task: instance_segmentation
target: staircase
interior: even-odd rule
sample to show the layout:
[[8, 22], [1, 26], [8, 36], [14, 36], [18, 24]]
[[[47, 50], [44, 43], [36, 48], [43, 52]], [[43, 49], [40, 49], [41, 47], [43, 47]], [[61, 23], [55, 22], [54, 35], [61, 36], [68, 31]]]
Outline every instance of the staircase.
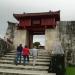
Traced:
[[[33, 62], [32, 56], [30, 56], [30, 60], [29, 64], [28, 64], [24, 66], [23, 64], [15, 65], [14, 62], [15, 57], [16, 53], [16, 51], [14, 50], [8, 53], [2, 57], [0, 59], [0, 75], [56, 75], [52, 73], [48, 73], [48, 66], [50, 62], [50, 58], [49, 54], [46, 50], [40, 49], [38, 52], [38, 57], [36, 63], [36, 65], [35, 66], [31, 65], [33, 64], [32, 60]], [[23, 56], [22, 58], [22, 64], [23, 62]]]

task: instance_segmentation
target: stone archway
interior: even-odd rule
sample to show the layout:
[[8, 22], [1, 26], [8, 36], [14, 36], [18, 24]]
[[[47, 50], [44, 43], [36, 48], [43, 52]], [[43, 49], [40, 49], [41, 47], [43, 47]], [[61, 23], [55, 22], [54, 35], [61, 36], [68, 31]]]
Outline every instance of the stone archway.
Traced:
[[30, 13], [18, 14], [14, 14], [14, 17], [19, 21], [19, 25], [18, 25], [16, 30], [15, 33], [16, 35], [14, 39], [14, 45], [16, 46], [21, 43], [24, 45], [22, 46], [27, 45], [31, 48], [32, 47], [33, 35], [36, 34], [41, 34], [39, 35], [44, 34], [45, 36], [45, 48], [46, 50], [50, 50], [52, 44], [54, 39], [56, 39], [57, 31], [56, 27], [57, 21], [60, 21], [60, 11], [55, 11], [57, 12], [47, 12], [43, 13], [45, 12], [41, 13]]

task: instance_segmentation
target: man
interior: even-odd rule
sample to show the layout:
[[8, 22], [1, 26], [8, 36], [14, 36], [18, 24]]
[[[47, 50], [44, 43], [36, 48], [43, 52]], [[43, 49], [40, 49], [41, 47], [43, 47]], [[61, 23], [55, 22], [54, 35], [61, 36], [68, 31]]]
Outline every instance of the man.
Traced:
[[38, 57], [38, 49], [37, 51], [36, 46], [34, 46], [33, 50], [32, 48], [32, 52], [33, 62], [33, 66], [35, 66], [37, 55]]
[[21, 56], [22, 50], [23, 48], [21, 43], [17, 48], [17, 53], [16, 60], [16, 64], [18, 64], [18, 60], [20, 64], [21, 62]]

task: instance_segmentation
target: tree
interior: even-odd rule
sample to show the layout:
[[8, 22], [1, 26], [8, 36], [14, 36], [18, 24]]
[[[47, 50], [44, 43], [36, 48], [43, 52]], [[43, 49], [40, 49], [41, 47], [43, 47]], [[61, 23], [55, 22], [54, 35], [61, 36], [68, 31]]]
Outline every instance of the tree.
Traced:
[[39, 48], [40, 42], [35, 42], [34, 41], [33, 46], [37, 46], [35, 47]]

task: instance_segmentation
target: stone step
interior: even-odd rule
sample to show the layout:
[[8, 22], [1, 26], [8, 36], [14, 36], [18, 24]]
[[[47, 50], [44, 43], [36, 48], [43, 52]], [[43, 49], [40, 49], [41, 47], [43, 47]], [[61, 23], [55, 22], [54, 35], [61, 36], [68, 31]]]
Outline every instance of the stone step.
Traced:
[[48, 74], [47, 71], [38, 71], [30, 70], [32, 71], [26, 70], [21, 70], [9, 69], [1, 69], [0, 67], [0, 74], [3, 75], [56, 75], [54, 73]]
[[[36, 62], [36, 65], [47, 66], [51, 63], [48, 62]], [[0, 63], [12, 64], [14, 64], [14, 61], [4, 60], [0, 60]], [[31, 60], [28, 65], [33, 65], [33, 62]], [[21, 65], [23, 62], [22, 60]]]
[[[45, 53], [41, 52], [41, 54], [39, 51], [38, 55], [46, 55], [50, 56], [50, 53], [49, 53], [43, 52]], [[16, 52], [10, 52], [7, 54], [16, 54]]]
[[[38, 61], [43, 62], [50, 62], [50, 59], [36, 59], [37, 63]], [[7, 58], [4, 57], [0, 58], [2, 60], [14, 60], [16, 58], [9, 58], [11, 57]], [[30, 57], [30, 61], [33, 61], [32, 57], [31, 59]], [[21, 61], [23, 61], [23, 58], [21, 58]]]
[[[51, 52], [47, 50], [39, 50], [38, 48], [38, 52]], [[16, 52], [16, 50], [12, 50], [9, 52]], [[31, 49], [30, 51], [32, 51]]]
[[[49, 52], [45, 51], [38, 51], [38, 53], [44, 53], [49, 54], [51, 52], [47, 51]], [[10, 53], [16, 53], [16, 51], [10, 51]]]
[[[39, 56], [36, 58], [41, 60], [42, 59], [48, 59], [48, 60], [52, 57], [39, 57]], [[15, 58], [17, 56], [4, 56], [1, 58]], [[32, 59], [32, 56], [28, 57], [31, 59]], [[22, 58], [23, 58], [23, 57], [22, 56]]]
[[[50, 56], [36, 56], [39, 58], [50, 58]], [[17, 55], [3, 55], [6, 57], [15, 57]], [[33, 56], [28, 56], [31, 57]]]
[[[38, 51], [44, 51], [42, 52], [46, 51], [47, 53], [47, 50], [43, 49], [38, 49]], [[13, 52], [17, 50], [15, 49], [16, 50], [11, 50], [11, 52]], [[33, 49], [28, 49], [31, 51]]]
[[[50, 57], [51, 58], [43, 57], [44, 58], [40, 57], [35, 58], [38, 60], [46, 60], [44, 59], [49, 60], [52, 58]], [[6, 56], [1, 57], [0, 60], [1, 58], [5, 59], [4, 58], [8, 59], [12, 58], [10, 59], [15, 59], [15, 56], [10, 56], [12, 57]], [[30, 57], [28, 58], [32, 59], [34, 58]], [[23, 57], [20, 58], [23, 59]]]
[[29, 70], [34, 70], [32, 69], [36, 70], [43, 71], [48, 71], [48, 66], [37, 66], [25, 65], [26, 66], [20, 65], [8, 64], [0, 64], [0, 68], [5, 68], [10, 69], [14, 69], [18, 70], [16, 69], [24, 70], [22, 69]]
[[50, 58], [51, 58], [49, 53], [45, 50], [41, 50], [41, 52], [39, 49], [38, 54], [39, 54], [37, 59], [36, 60], [36, 64], [37, 65], [33, 66], [33, 60], [31, 55], [28, 57], [30, 57], [30, 61], [28, 65], [27, 63], [24, 67], [23, 62], [23, 55], [22, 58], [21, 64], [15, 65], [14, 58], [15, 60], [16, 54], [16, 50], [14, 50], [8, 53], [2, 57], [0, 59], [0, 75], [55, 75], [57, 74], [49, 73], [48, 72], [48, 67], [50, 63]]
[[[51, 55], [45, 54], [38, 54], [38, 56], [49, 56]], [[16, 53], [7, 53], [7, 55], [16, 55]]]

